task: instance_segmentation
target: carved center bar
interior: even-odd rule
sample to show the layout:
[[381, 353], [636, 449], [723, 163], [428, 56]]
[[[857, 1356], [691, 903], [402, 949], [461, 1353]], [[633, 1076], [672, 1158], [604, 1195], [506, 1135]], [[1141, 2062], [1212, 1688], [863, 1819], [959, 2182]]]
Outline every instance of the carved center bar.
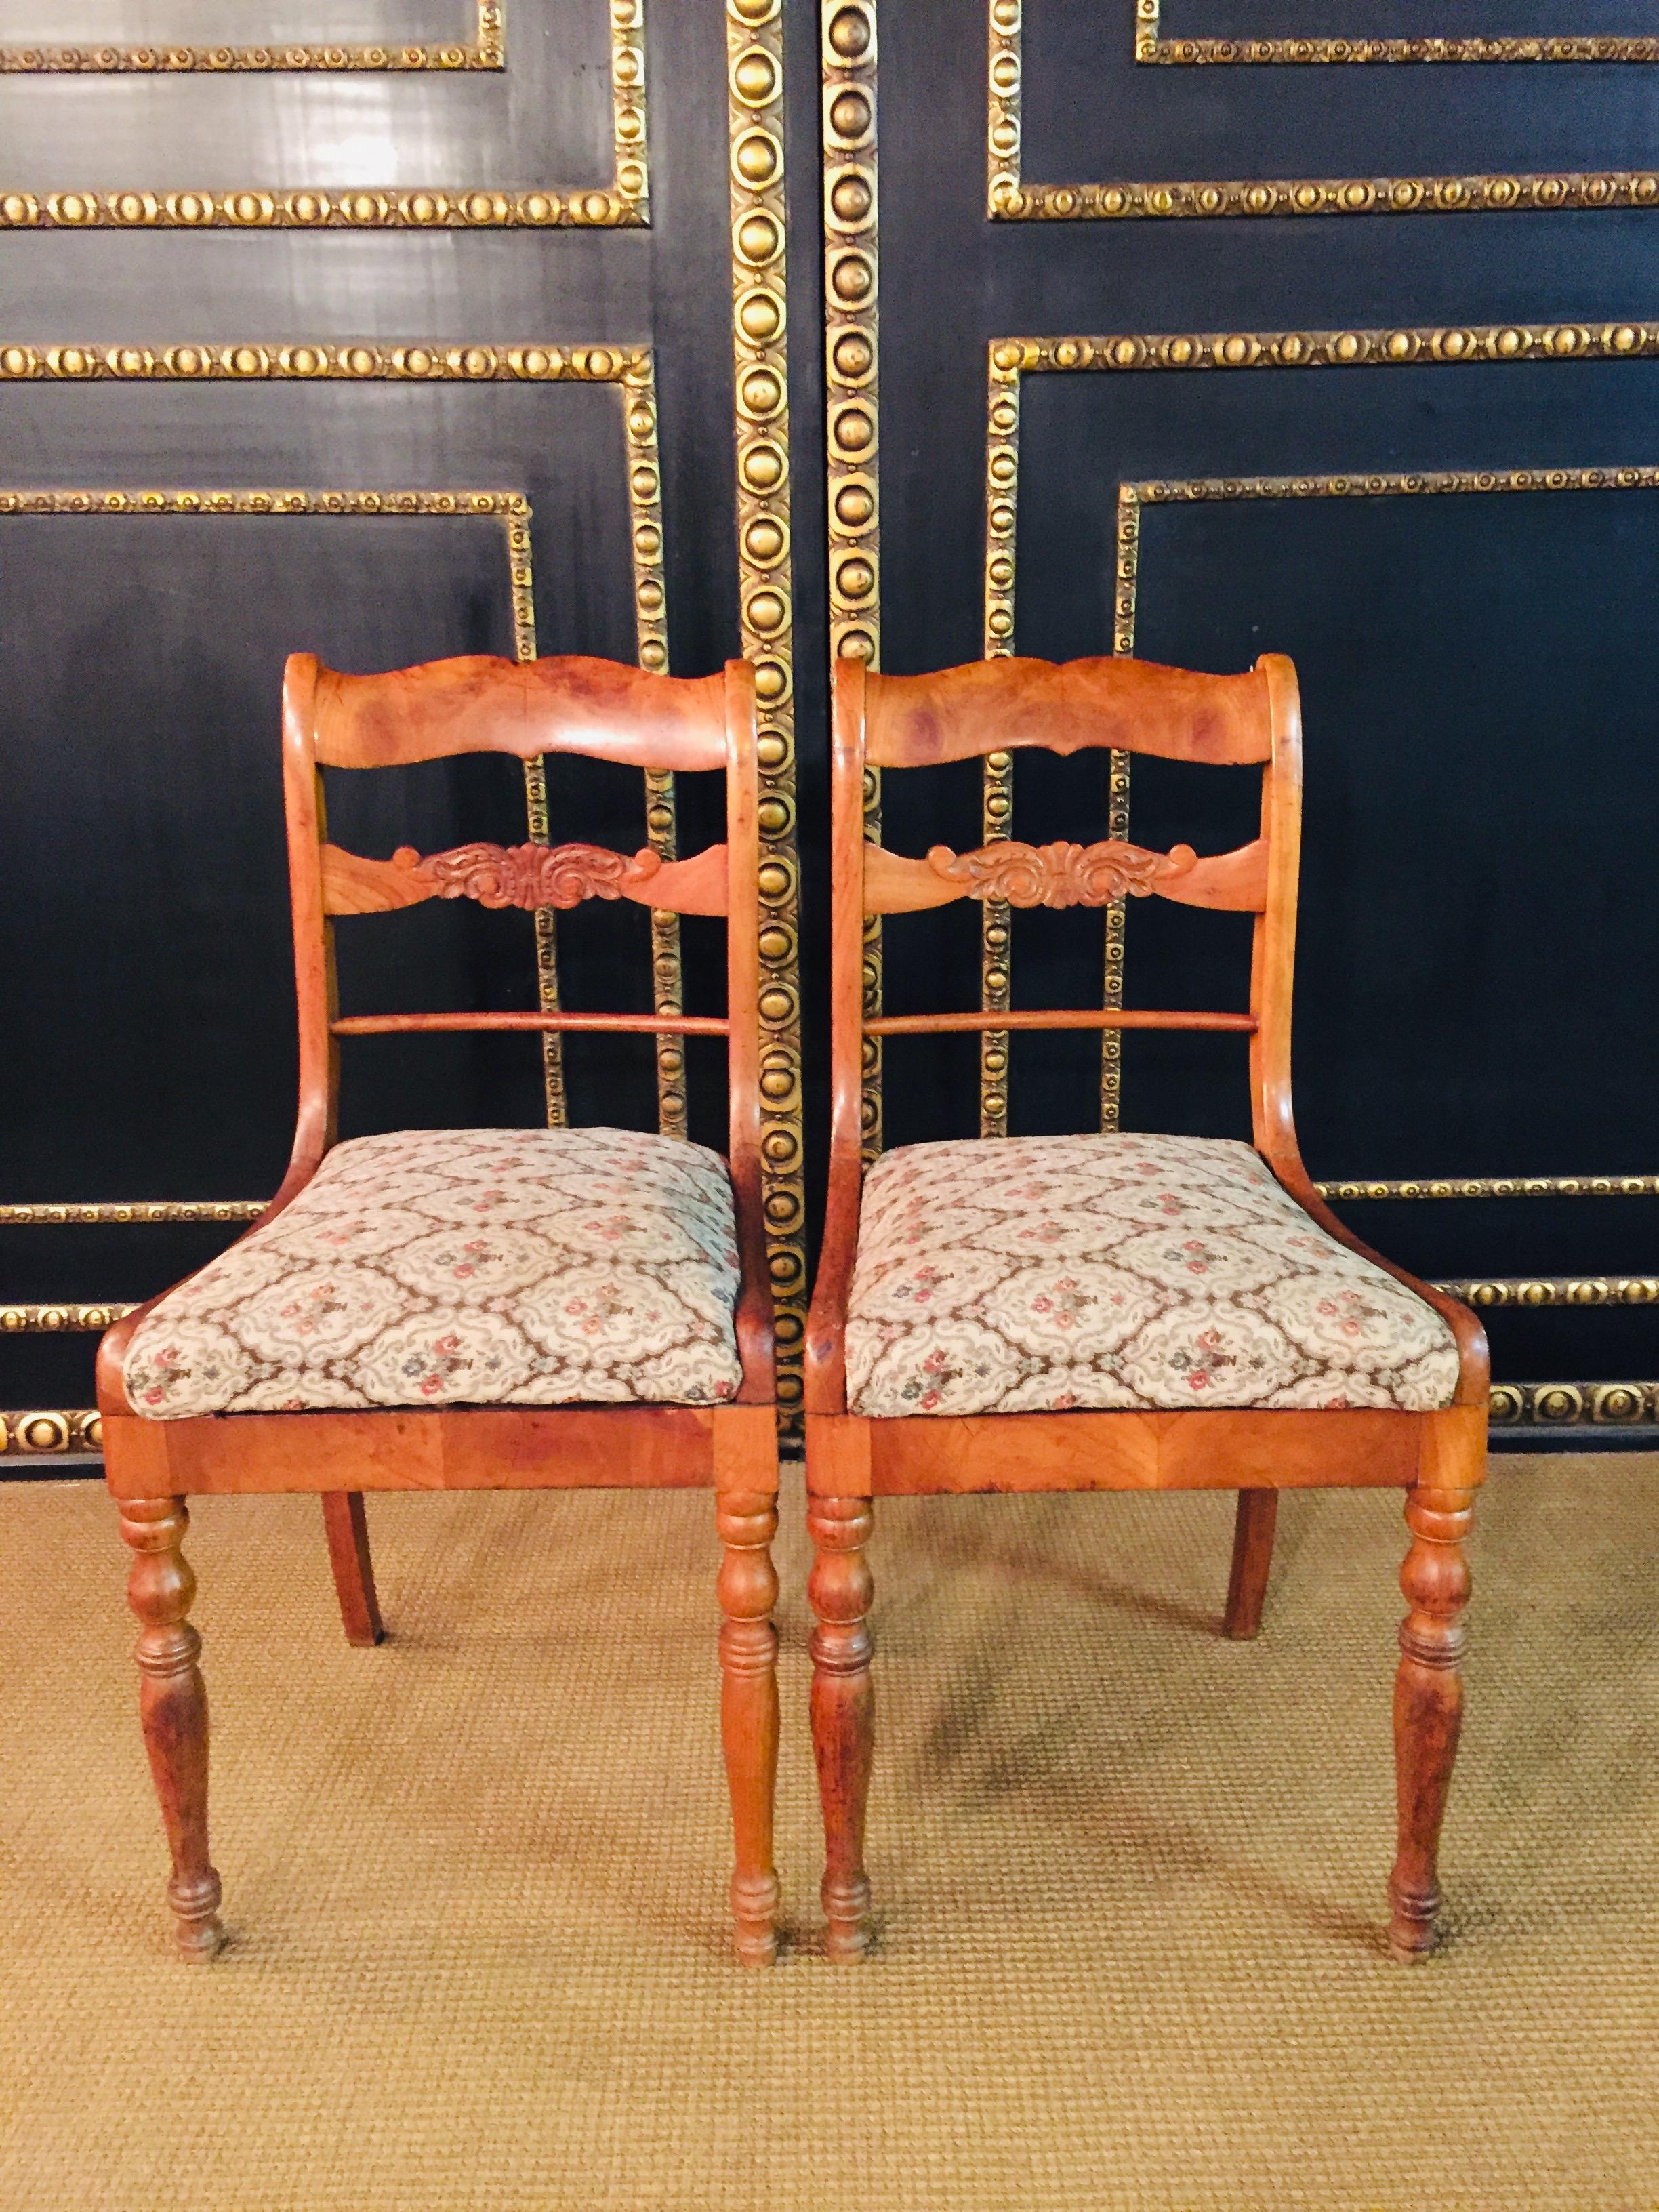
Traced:
[[389, 860], [374, 860], [329, 844], [321, 848], [324, 906], [331, 915], [387, 912], [434, 898], [470, 898], [489, 908], [571, 909], [588, 898], [625, 899], [665, 911], [723, 915], [726, 910], [726, 848], [714, 845], [688, 860], [670, 863], [647, 847], [629, 855], [587, 843], [501, 845], [478, 842], [424, 856], [411, 847], [398, 848]]
[[1197, 856], [1193, 848], [1179, 844], [1165, 855], [1116, 838], [1083, 846], [1061, 841], [1039, 847], [1003, 840], [959, 855], [945, 846], [933, 847], [927, 854], [927, 866], [945, 880], [963, 886], [969, 897], [1020, 908], [1101, 906], [1127, 894], [1144, 897], [1165, 881], [1188, 874], [1196, 866]]

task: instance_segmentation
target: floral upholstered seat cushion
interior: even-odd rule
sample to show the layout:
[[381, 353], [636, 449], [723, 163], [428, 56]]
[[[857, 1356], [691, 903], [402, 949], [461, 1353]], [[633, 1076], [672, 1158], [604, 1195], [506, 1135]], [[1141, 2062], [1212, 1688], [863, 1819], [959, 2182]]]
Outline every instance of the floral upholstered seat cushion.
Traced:
[[847, 1334], [848, 1406], [855, 1413], [879, 1418], [1087, 1409], [1392, 1407], [1421, 1412], [1449, 1404], [1459, 1376], [1456, 1342], [1443, 1316], [1397, 1280], [1326, 1234], [1285, 1193], [1253, 1148], [1236, 1141], [1137, 1134], [937, 1142], [896, 1149], [878, 1159], [866, 1178]]
[[128, 1393], [139, 1414], [163, 1420], [210, 1413], [453, 1405], [638, 1401], [706, 1404], [734, 1398], [741, 1380], [732, 1317], [739, 1280], [732, 1191], [724, 1161], [708, 1149], [650, 1133], [587, 1129], [410, 1131], [347, 1141], [327, 1153], [313, 1180], [282, 1213], [165, 1297], [134, 1332], [124, 1368]]

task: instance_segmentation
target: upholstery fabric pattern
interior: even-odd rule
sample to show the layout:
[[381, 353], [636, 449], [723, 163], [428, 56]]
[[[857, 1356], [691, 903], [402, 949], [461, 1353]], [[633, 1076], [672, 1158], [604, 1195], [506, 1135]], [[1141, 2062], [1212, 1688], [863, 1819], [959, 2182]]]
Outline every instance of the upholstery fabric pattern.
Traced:
[[846, 1344], [848, 1409], [878, 1418], [1079, 1409], [1441, 1407], [1452, 1401], [1460, 1364], [1449, 1324], [1423, 1299], [1322, 1231], [1284, 1191], [1254, 1149], [1237, 1142], [1146, 1133], [927, 1143], [884, 1154], [866, 1176]]
[[648, 1133], [589, 1129], [410, 1131], [347, 1141], [327, 1153], [312, 1182], [279, 1216], [170, 1293], [135, 1330], [124, 1369], [130, 1397], [141, 1415], [165, 1420], [210, 1413], [453, 1405], [640, 1401], [700, 1404], [732, 1399], [742, 1379], [732, 1319], [739, 1279], [732, 1198], [725, 1162], [709, 1150]]

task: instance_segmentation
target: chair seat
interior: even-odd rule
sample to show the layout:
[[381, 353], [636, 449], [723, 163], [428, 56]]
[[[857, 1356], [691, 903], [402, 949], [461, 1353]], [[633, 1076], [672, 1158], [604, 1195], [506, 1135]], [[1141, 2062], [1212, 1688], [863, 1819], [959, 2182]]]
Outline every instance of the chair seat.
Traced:
[[894, 1149], [866, 1177], [846, 1338], [848, 1410], [874, 1418], [1091, 1409], [1393, 1407], [1421, 1412], [1449, 1405], [1460, 1375], [1455, 1339], [1442, 1315], [1403, 1285], [1327, 1234], [1291, 1199], [1253, 1148], [1235, 1141], [1134, 1133], [930, 1143]]
[[708, 1149], [647, 1133], [588, 1129], [404, 1131], [340, 1143], [286, 1210], [165, 1297], [134, 1332], [123, 1371], [137, 1413], [161, 1420], [215, 1413], [454, 1405], [653, 1402], [703, 1404], [733, 1399], [742, 1379], [732, 1318], [740, 1282], [732, 1191], [725, 1163]]

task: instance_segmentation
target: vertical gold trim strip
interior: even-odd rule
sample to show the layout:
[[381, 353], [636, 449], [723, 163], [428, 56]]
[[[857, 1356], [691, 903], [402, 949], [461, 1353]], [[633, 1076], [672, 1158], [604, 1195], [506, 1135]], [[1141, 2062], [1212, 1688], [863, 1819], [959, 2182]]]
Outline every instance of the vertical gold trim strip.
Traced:
[[[627, 437], [637, 659], [642, 669], [665, 673], [669, 664], [657, 404], [653, 357], [645, 354], [630, 363], [623, 389], [624, 425]], [[684, 1012], [684, 983], [679, 915], [652, 909], [650, 916], [654, 1009], [660, 1014]], [[688, 1134], [684, 1041], [678, 1036], [659, 1035], [655, 1041], [659, 1128], [664, 1135], [684, 1138]], [[672, 772], [647, 771], [645, 775], [647, 838], [650, 848], [666, 862], [678, 857], [676, 781]]]
[[[550, 908], [535, 910], [533, 921], [538, 1006], [544, 1013], [561, 1011], [555, 912]], [[568, 1121], [562, 1033], [544, 1032], [541, 1040], [546, 1123], [549, 1127], [564, 1127]], [[544, 845], [551, 842], [544, 756], [526, 758], [523, 767], [528, 834], [532, 842]], [[514, 549], [515, 581], [514, 601], [514, 658], [521, 663], [537, 659], [533, 599], [526, 589], [522, 606], [517, 583], [517, 547]], [[529, 534], [527, 521], [523, 536], [527, 556]]]
[[[633, 210], [635, 221], [648, 221], [649, 169], [646, 78], [645, 0], [608, 0], [611, 33], [611, 82], [614, 158], [613, 190], [623, 210]], [[588, 197], [573, 194], [573, 203]]]
[[[1139, 533], [1139, 510], [1131, 490], [1127, 505], [1121, 494], [1118, 513], [1115, 595], [1114, 653], [1133, 656]], [[1110, 1009], [1123, 1004], [1127, 901], [1121, 896], [1105, 909], [1103, 969], [1103, 1005]], [[1101, 1040], [1100, 1128], [1111, 1133], [1120, 1127], [1124, 1033], [1115, 1030], [1103, 1032]], [[1131, 757], [1126, 750], [1113, 750], [1109, 757], [1108, 838], [1128, 840]]]
[[742, 650], [755, 668], [759, 725], [761, 866], [760, 994], [763, 1195], [776, 1308], [780, 1409], [792, 1423], [799, 1420], [806, 1295], [799, 969], [799, 863], [796, 835], [788, 388], [783, 27], [781, 0], [726, 0], [737, 524]]
[[[986, 659], [1012, 655], [1015, 650], [1014, 598], [1021, 388], [1020, 378], [991, 357], [988, 368], [985, 572], [983, 653]], [[981, 906], [981, 988], [982, 1011], [1007, 1012], [1012, 997], [1011, 911], [1006, 903], [988, 901]], [[980, 1135], [989, 1139], [1007, 1135], [1011, 1035], [1000, 1030], [986, 1032], [981, 1038], [980, 1065]], [[982, 763], [981, 835], [987, 844], [1006, 839], [1011, 835], [1013, 794], [1012, 753], [1000, 750], [987, 755]]]
[[[821, 0], [828, 531], [831, 654], [880, 666], [878, 422], [877, 9], [875, 1]], [[881, 1040], [866, 1037], [863, 1047], [860, 1133], [866, 1162], [879, 1155], [883, 1140]], [[865, 921], [864, 1012], [866, 1019], [880, 1014], [883, 992], [882, 920], [873, 915]], [[864, 834], [879, 842], [881, 823], [881, 773], [866, 770]]]
[[[666, 672], [668, 659], [660, 469], [653, 352], [635, 348], [617, 358], [615, 379], [622, 405], [625, 444], [636, 653], [640, 666], [656, 673]], [[651, 911], [653, 1005], [657, 1012], [678, 1014], [684, 1009], [678, 917]], [[684, 1043], [678, 1038], [659, 1037], [656, 1042], [659, 1127], [663, 1133], [683, 1138], [687, 1133]], [[676, 800], [672, 773], [647, 772], [645, 775], [647, 841], [665, 860], [674, 859], [677, 847]], [[515, 655], [521, 661], [536, 659], [534, 614], [529, 591], [528, 519], [514, 544]], [[556, 914], [546, 907], [535, 911], [538, 1005], [544, 1012], [560, 1012]], [[542, 1041], [548, 1127], [568, 1126], [562, 1035], [548, 1031]], [[551, 842], [544, 758], [538, 756], [524, 766], [531, 841]], [[519, 587], [521, 556], [524, 581], [522, 605]]]

